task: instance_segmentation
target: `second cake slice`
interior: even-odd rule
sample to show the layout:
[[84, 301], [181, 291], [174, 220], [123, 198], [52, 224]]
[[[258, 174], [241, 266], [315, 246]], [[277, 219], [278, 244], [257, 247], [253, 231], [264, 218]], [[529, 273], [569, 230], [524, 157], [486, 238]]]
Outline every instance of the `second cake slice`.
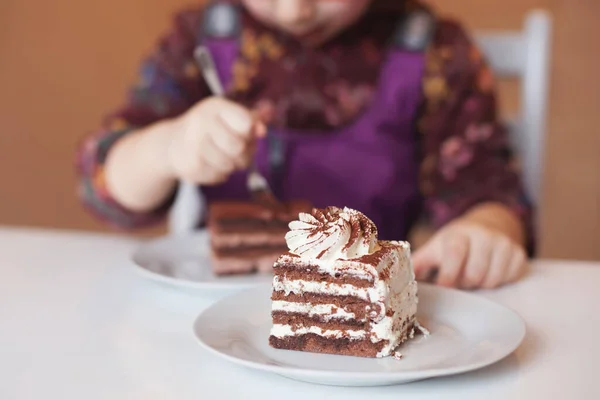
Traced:
[[310, 211], [311, 207], [309, 203], [302, 201], [287, 202], [282, 210], [274, 210], [254, 202], [232, 201], [223, 201], [210, 204], [208, 226], [210, 233], [213, 272], [218, 275], [244, 274], [255, 272], [272, 272], [273, 264], [279, 255], [287, 249], [285, 238], [288, 223], [294, 219], [300, 212]]

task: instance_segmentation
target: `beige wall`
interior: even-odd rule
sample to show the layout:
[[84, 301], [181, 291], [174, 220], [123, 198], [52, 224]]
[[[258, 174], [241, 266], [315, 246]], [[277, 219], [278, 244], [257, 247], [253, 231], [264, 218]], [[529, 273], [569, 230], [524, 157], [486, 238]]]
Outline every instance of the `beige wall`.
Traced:
[[95, 1], [65, 0], [1, 0], [0, 6], [0, 114], [0, 224], [26, 224], [72, 228], [97, 229], [104, 228], [83, 213], [74, 195], [73, 159], [76, 143], [84, 133], [96, 125], [101, 115], [122, 100], [125, 87], [132, 79], [135, 67], [142, 53], [148, 49], [157, 33], [166, 27], [168, 13], [187, 2], [180, 0], [117, 0]]
[[[152, 43], [153, 38], [166, 26], [168, 12], [188, 2], [184, 0], [109, 0], [92, 2], [75, 0], [1, 0], [0, 5], [0, 224], [30, 225], [90, 229], [105, 229], [81, 211], [74, 195], [73, 154], [78, 139], [96, 124], [102, 113], [118, 103], [141, 55]], [[595, 131], [600, 124], [600, 113], [594, 112], [600, 103], [600, 86], [594, 80], [594, 72], [600, 70], [600, 56], [589, 51], [598, 47], [593, 38], [600, 38], [600, 27], [595, 16], [600, 15], [600, 3], [595, 0], [434, 0], [441, 10], [462, 18], [471, 28], [518, 28], [526, 11], [535, 7], [545, 7], [555, 11], [557, 28], [552, 91], [550, 131], [544, 201], [541, 212], [543, 254], [551, 256], [600, 259], [600, 247], [596, 238], [600, 236], [599, 213], [600, 182], [597, 172], [600, 166], [600, 138]], [[515, 108], [516, 83], [510, 82], [502, 84], [503, 108]], [[582, 172], [593, 172], [587, 178]]]

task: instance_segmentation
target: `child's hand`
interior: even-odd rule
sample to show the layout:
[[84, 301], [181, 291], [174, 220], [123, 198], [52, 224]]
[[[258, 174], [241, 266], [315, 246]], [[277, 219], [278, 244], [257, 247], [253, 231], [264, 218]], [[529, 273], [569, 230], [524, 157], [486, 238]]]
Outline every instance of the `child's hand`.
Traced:
[[454, 286], [467, 289], [484, 288], [489, 289], [517, 280], [525, 271], [527, 260], [523, 247], [514, 242], [509, 236], [480, 222], [475, 222], [462, 218], [450, 223], [435, 234], [431, 240], [415, 252], [413, 259], [414, 268], [418, 279], [425, 279], [434, 269], [438, 269], [437, 278], [437, 284], [444, 286]]
[[212, 185], [224, 182], [234, 170], [246, 168], [251, 161], [255, 150], [256, 139], [265, 135], [266, 131], [265, 125], [257, 121], [249, 110], [231, 101], [222, 98], [212, 97], [199, 103], [188, 111], [176, 122], [177, 130], [173, 137], [168, 150], [168, 157], [173, 173], [177, 178], [199, 184]]

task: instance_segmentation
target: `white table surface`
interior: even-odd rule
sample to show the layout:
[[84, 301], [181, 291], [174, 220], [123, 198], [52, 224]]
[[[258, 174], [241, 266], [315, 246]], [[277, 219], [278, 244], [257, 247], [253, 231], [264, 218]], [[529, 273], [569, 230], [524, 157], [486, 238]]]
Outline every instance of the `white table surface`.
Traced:
[[39, 399], [81, 400], [104, 399], [270, 399], [386, 399], [504, 399], [600, 399], [600, 264], [556, 261], [536, 261], [526, 280], [507, 288], [482, 294], [518, 310], [528, 324], [526, 341], [515, 353], [496, 365], [473, 373], [397, 386], [373, 388], [347, 388], [312, 385], [232, 365], [207, 353], [197, 345], [191, 331], [193, 319], [212, 299], [177, 291], [142, 279], [134, 272], [128, 258], [137, 242], [124, 237], [65, 232], [0, 228], [0, 400]]

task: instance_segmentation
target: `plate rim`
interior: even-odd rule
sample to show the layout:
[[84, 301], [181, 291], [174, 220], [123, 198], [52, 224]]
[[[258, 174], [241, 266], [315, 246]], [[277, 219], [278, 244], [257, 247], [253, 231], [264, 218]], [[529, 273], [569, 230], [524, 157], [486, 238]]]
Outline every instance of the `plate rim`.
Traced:
[[140, 254], [146, 248], [166, 241], [175, 240], [179, 237], [188, 238], [195, 236], [208, 236], [207, 229], [201, 229], [185, 235], [171, 234], [167, 234], [152, 238], [143, 242], [137, 246], [129, 256], [133, 269], [142, 276], [152, 281], [157, 282], [175, 287], [207, 291], [229, 291], [233, 290], [238, 291], [252, 290], [259, 286], [268, 284], [264, 281], [250, 282], [241, 282], [235, 283], [231, 282], [203, 281], [195, 281], [184, 279], [175, 278], [152, 271], [142, 265], [144, 264], [139, 261]]
[[258, 370], [265, 371], [288, 377], [312, 377], [319, 376], [320, 380], [334, 378], [352, 379], [353, 378], [387, 380], [408, 381], [456, 375], [481, 369], [501, 361], [511, 355], [522, 345], [527, 333], [527, 324], [519, 313], [511, 307], [504, 305], [482, 296], [456, 289], [443, 287], [425, 283], [419, 283], [419, 287], [427, 287], [431, 290], [450, 292], [463, 296], [477, 299], [477, 300], [503, 309], [511, 314], [518, 323], [519, 334], [513, 345], [507, 346], [506, 350], [499, 355], [480, 362], [471, 363], [461, 366], [445, 368], [433, 368], [416, 371], [367, 371], [363, 372], [349, 371], [337, 371], [319, 370], [280, 365], [273, 365], [242, 359], [220, 351], [205, 343], [197, 333], [197, 326], [204, 315], [220, 305], [224, 302], [251, 292], [258, 291], [262, 288], [257, 287], [238, 292], [217, 301], [202, 311], [194, 320], [192, 327], [192, 332], [196, 340], [202, 348], [235, 364]]

